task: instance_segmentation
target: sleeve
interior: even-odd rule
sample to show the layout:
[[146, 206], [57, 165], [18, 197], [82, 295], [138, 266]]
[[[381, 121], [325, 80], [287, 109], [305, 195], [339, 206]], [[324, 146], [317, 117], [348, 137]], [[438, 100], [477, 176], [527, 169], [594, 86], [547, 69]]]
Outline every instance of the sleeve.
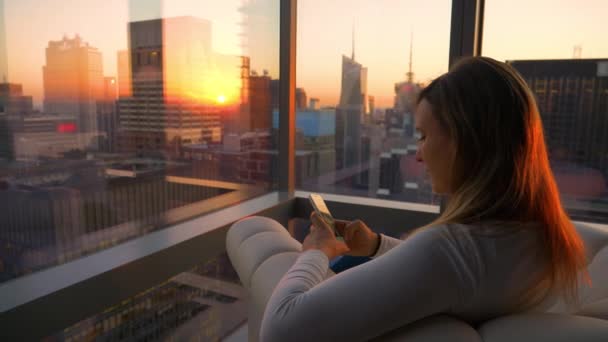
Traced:
[[403, 242], [403, 240], [384, 235], [385, 234], [380, 234], [380, 245], [376, 253], [370, 257], [375, 258], [376, 258], [384, 254], [393, 248], [397, 246]]
[[327, 257], [319, 250], [311, 250], [303, 253], [281, 280], [271, 295], [264, 314], [261, 329], [261, 341], [335, 341], [340, 340], [357, 341], [368, 340], [422, 318], [435, 314], [449, 311], [472, 293], [471, 287], [458, 272], [461, 267], [456, 267], [450, 253], [451, 249], [444, 244], [444, 237], [433, 228], [415, 234], [379, 258], [338, 274], [323, 281], [328, 267]]

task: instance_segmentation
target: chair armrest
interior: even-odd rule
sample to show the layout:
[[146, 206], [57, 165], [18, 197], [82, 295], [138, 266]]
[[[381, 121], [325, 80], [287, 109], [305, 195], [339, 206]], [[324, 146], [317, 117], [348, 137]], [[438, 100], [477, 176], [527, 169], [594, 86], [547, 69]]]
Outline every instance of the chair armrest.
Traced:
[[543, 342], [548, 341], [555, 342], [581, 341], [594, 342], [606, 342], [608, 335], [608, 321], [596, 318], [562, 314], [542, 313], [526, 313], [501, 317], [484, 323], [478, 330], [484, 342], [490, 342], [530, 341]]
[[258, 268], [268, 259], [273, 255], [288, 252], [299, 253], [301, 250], [301, 244], [291, 237], [285, 228], [274, 220], [263, 217], [248, 217], [237, 222], [228, 230], [226, 241], [226, 247], [228, 255], [234, 267], [238, 274], [243, 285], [247, 288], [251, 288], [251, 279]]
[[465, 322], [456, 318], [445, 315], [438, 315], [425, 318], [393, 331], [373, 340], [374, 341], [390, 342], [393, 341], [414, 341], [437, 342], [447, 341], [456, 342], [481, 342], [482, 340], [479, 334], [472, 326]]
[[585, 316], [597, 318], [605, 320], [608, 322], [608, 297], [603, 300], [597, 301], [591, 304], [582, 307], [576, 314], [581, 316]]
[[274, 289], [280, 280], [293, 264], [301, 251], [301, 244], [290, 236], [286, 229], [274, 220], [262, 217], [249, 217], [235, 223], [228, 231], [226, 241], [227, 252], [231, 262], [249, 295], [248, 328], [249, 341], [257, 341], [261, 322], [266, 304]]

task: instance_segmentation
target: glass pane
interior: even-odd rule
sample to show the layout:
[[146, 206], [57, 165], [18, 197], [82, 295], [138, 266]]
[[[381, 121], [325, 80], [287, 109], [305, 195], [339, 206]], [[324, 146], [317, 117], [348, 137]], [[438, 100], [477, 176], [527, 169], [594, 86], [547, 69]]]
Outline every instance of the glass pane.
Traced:
[[[507, 62], [522, 74], [535, 95], [543, 122], [549, 155], [555, 177], [562, 196], [563, 203], [573, 219], [608, 223], [608, 46], [605, 35], [608, 30], [608, 24], [604, 14], [608, 12], [608, 2], [599, 0], [585, 2], [585, 6], [569, 1], [555, 1], [543, 0], [532, 3], [521, 0], [513, 1], [486, 1], [483, 49], [483, 55]], [[517, 25], [513, 25], [512, 19], [517, 16]], [[551, 8], [550, 14], [546, 11]]]
[[278, 97], [279, 53], [279, 2], [267, 0], [229, 0], [220, 2], [209, 0], [86, 0], [82, 1], [56, 0], [44, 1], [25, 0], [0, 2], [0, 141], [0, 282], [85, 255], [206, 212], [230, 205], [275, 189], [277, 129], [271, 126], [272, 101]]
[[423, 87], [436, 77], [447, 71], [451, 14], [451, 0], [420, 1], [364, 0], [357, 1], [347, 0], [326, 1], [310, 0], [298, 2], [298, 40], [296, 104], [297, 108], [296, 167], [296, 185], [300, 190], [388, 199], [429, 204], [438, 204], [423, 166], [415, 157], [417, 146], [414, 130], [414, 115], [417, 95]]
[[158, 341], [162, 340], [177, 341], [218, 341], [233, 334], [237, 329], [244, 328], [247, 318], [247, 308], [246, 291], [240, 284], [237, 276], [226, 255], [223, 254], [207, 262], [202, 263], [190, 271], [182, 273], [135, 296], [107, 308], [102, 311], [44, 339], [48, 341]]

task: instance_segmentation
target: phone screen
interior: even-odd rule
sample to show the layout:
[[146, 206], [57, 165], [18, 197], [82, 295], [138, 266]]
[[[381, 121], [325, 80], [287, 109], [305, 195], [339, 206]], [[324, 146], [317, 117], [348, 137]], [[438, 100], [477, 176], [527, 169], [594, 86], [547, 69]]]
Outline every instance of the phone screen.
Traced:
[[340, 237], [340, 235], [335, 227], [335, 221], [321, 196], [317, 194], [309, 194], [309, 198], [314, 210], [318, 213], [321, 217], [331, 228], [334, 232], [337, 237]]

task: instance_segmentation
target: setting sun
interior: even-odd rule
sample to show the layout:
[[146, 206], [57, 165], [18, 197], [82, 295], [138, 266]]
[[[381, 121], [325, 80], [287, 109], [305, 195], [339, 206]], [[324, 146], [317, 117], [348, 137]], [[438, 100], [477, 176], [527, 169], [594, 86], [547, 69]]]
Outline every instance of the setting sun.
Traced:
[[225, 103], [226, 101], [226, 97], [223, 95], [221, 95], [217, 97], [217, 102], [221, 104]]

